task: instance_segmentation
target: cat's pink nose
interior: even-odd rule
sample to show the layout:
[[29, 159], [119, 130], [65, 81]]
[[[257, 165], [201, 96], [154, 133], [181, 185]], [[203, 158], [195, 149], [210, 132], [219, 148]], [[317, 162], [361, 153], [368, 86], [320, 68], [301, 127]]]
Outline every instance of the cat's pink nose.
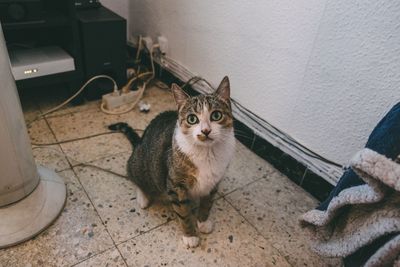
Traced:
[[202, 129], [201, 132], [206, 136], [208, 136], [210, 134], [211, 130], [209, 129]]

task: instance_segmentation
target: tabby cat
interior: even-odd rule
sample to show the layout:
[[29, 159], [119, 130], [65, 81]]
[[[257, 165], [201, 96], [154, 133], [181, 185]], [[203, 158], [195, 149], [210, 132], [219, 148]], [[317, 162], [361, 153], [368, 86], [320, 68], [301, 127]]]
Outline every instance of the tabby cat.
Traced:
[[119, 123], [108, 126], [111, 130], [123, 132], [129, 139], [134, 147], [133, 152], [127, 163], [128, 176], [137, 186], [137, 202], [141, 208], [147, 208], [152, 200], [165, 196], [171, 204], [182, 226], [183, 232], [183, 241], [186, 247], [196, 247], [199, 243], [198, 231], [205, 233], [211, 233], [213, 229], [213, 223], [208, 219], [214, 195], [234, 152], [235, 142], [230, 97], [230, 86], [228, 77], [224, 77], [215, 93], [190, 97], [176, 84], [172, 84], [172, 90], [178, 111], [168, 111], [160, 114], [152, 120], [141, 137], [130, 127], [125, 123]]

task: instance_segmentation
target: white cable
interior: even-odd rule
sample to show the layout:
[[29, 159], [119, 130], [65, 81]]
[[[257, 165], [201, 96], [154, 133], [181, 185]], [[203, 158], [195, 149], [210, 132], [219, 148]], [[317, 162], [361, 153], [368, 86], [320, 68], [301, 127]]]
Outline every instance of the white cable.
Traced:
[[[39, 115], [27, 124], [29, 127], [33, 122], [38, 120], [60, 109], [69, 103], [74, 99], [93, 81], [97, 79], [103, 78], [111, 80], [114, 86], [113, 91], [118, 94], [125, 93], [129, 92], [131, 84], [136, 80], [145, 76], [151, 74], [151, 76], [143, 85], [139, 90], [137, 99], [127, 109], [120, 111], [113, 111], [107, 110], [103, 103], [101, 104], [100, 109], [105, 113], [111, 115], [116, 115], [126, 113], [132, 110], [142, 98], [147, 84], [150, 81], [155, 78], [155, 71], [153, 55], [153, 49], [160, 46], [156, 44], [152, 46], [150, 52], [150, 59], [151, 63], [152, 71], [139, 74], [128, 81], [128, 83], [119, 91], [116, 81], [111, 77], [107, 75], [98, 75], [91, 78], [73, 95], [69, 98], [60, 104], [53, 108]], [[139, 36], [139, 45], [138, 49], [141, 49], [142, 36]], [[136, 58], [137, 61], [140, 54], [138, 52]]]
[[[128, 93], [130, 90], [130, 86], [133, 82], [134, 81], [146, 75], [152, 74], [151, 75], [151, 77], [145, 81], [143, 85], [138, 91], [137, 96], [135, 100], [129, 107], [125, 109], [120, 111], [116, 111], [108, 110], [103, 102], [100, 107], [101, 111], [107, 114], [112, 115], [118, 115], [126, 113], [130, 111], [135, 108], [135, 107], [139, 102], [142, 98], [147, 85], [150, 81], [154, 79], [155, 75], [155, 70], [153, 54], [153, 49], [159, 47], [159, 46], [160, 45], [156, 44], [151, 47], [151, 48], [149, 52], [150, 56], [151, 68], [151, 72], [142, 73], [137, 76], [133, 78], [121, 89], [121, 93]], [[142, 41], [141, 37], [139, 41]]]
[[147, 84], [145, 81], [143, 85], [137, 92], [137, 96], [135, 101], [127, 109], [120, 111], [112, 111], [105, 108], [105, 104], [103, 102], [100, 106], [101, 111], [107, 114], [112, 115], [118, 115], [126, 113], [132, 110], [142, 98]]
[[28, 123], [27, 124], [28, 126], [33, 123], [33, 122], [38, 120], [41, 118], [45, 117], [45, 116], [54, 112], [58, 110], [66, 105], [79, 95], [87, 86], [89, 84], [93, 81], [97, 79], [104, 78], [108, 79], [112, 81], [114, 85], [114, 87], [113, 91], [118, 93], [118, 87], [116, 82], [112, 77], [105, 75], [97, 75], [88, 80], [76, 93], [66, 100], [57, 106], [41, 114], [36, 117], [31, 121]]
[[139, 35], [139, 38], [137, 51], [135, 59], [136, 62], [134, 63], [137, 63], [139, 59], [140, 54], [142, 47], [142, 37], [143, 36]]

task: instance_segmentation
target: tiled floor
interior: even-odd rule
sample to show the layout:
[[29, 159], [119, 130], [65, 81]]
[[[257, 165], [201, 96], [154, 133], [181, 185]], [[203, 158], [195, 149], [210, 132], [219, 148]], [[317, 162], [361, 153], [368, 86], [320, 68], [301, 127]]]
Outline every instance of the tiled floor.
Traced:
[[[129, 142], [120, 134], [112, 134], [46, 147], [32, 147], [37, 162], [57, 171], [66, 181], [68, 193], [67, 203], [61, 215], [53, 225], [33, 240], [11, 248], [0, 251], [0, 266], [197, 266], [316, 266], [339, 265], [340, 261], [321, 259], [307, 249], [307, 235], [298, 226], [297, 219], [300, 214], [312, 208], [317, 204], [315, 200], [266, 162], [238, 143], [235, 156], [220, 187], [211, 215], [216, 224], [214, 232], [209, 235], [203, 235], [200, 247], [193, 249], [183, 248], [179, 226], [174, 216], [166, 206], [153, 206], [147, 210], [141, 210], [135, 200], [135, 185], [115, 174], [125, 174], [125, 165], [131, 150]], [[136, 110], [120, 116], [105, 115], [99, 109], [99, 102], [93, 102], [77, 107], [68, 107], [32, 124], [28, 130], [33, 143], [47, 143], [107, 132], [107, 124], [124, 120], [135, 128], [143, 129], [153, 117], [161, 111], [174, 108], [174, 103], [169, 92], [153, 87], [146, 92], [145, 100], [152, 105], [151, 112], [144, 114]], [[50, 96], [38, 99], [33, 96], [22, 97], [25, 118], [29, 121], [37, 115], [60, 102], [60, 97]], [[92, 167], [82, 166], [73, 159], [111, 170], [115, 175]]]

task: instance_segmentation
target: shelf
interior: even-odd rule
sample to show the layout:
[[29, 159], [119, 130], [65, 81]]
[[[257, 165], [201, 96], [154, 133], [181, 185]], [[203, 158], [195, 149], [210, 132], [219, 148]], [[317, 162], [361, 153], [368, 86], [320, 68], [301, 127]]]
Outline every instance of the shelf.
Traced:
[[2, 23], [2, 26], [4, 30], [13, 30], [26, 29], [45, 28], [58, 27], [67, 26], [69, 25], [69, 21], [68, 17], [64, 14], [58, 13], [50, 13], [45, 15], [43, 20], [31, 21], [24, 22]]
[[73, 71], [69, 71], [60, 73], [52, 74], [44, 76], [25, 79], [16, 81], [16, 86], [20, 89], [31, 87], [36, 87], [43, 86], [51, 84], [60, 83], [68, 83], [73, 81], [77, 76], [77, 71], [75, 70], [71, 70]]

